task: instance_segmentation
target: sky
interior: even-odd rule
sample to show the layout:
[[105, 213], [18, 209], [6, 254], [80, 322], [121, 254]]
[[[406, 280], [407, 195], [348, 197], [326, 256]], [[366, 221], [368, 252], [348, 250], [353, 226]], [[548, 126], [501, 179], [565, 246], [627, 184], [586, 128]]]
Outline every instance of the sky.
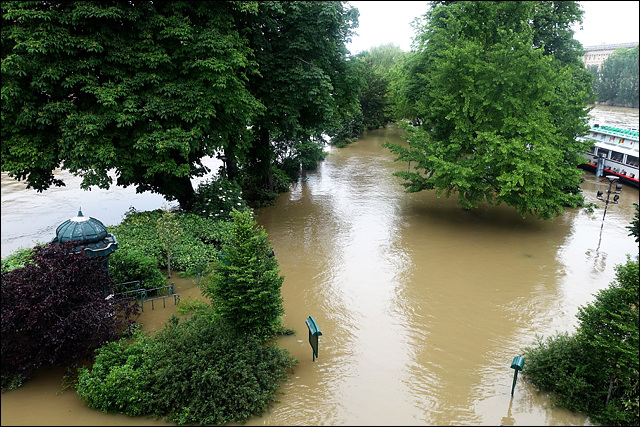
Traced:
[[[347, 49], [353, 54], [385, 44], [392, 43], [405, 51], [409, 51], [411, 47], [411, 41], [414, 34], [410, 24], [415, 17], [423, 15], [428, 10], [427, 1], [349, 1], [349, 3], [360, 10], [359, 26], [356, 30], [357, 36], [352, 37], [352, 42], [346, 45]], [[585, 46], [635, 42], [639, 42], [639, 1], [581, 1], [580, 3], [584, 11], [582, 29], [578, 25], [573, 28], [575, 32], [574, 37]]]

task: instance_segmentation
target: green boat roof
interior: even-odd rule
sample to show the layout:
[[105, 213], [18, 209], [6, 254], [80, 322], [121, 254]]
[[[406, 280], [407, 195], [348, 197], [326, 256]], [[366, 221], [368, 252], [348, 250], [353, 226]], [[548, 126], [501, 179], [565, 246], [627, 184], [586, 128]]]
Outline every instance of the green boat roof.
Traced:
[[634, 130], [610, 126], [600, 126], [598, 127], [592, 127], [591, 130], [594, 131], [603, 131], [609, 134], [612, 134], [617, 136], [638, 139], [640, 133], [636, 130]]

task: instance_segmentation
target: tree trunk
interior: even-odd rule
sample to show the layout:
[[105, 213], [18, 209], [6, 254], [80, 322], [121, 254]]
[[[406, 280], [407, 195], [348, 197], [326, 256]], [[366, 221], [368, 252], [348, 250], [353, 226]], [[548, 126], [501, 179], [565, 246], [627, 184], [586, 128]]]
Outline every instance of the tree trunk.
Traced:
[[228, 146], [224, 149], [224, 153], [225, 161], [224, 159], [225, 169], [228, 180], [233, 181], [237, 175], [237, 163], [235, 157], [236, 138], [231, 138]]
[[167, 262], [168, 274], [168, 278], [171, 278], [170, 260], [170, 253], [171, 249], [170, 244], [167, 248], [167, 258], [168, 258]]
[[195, 191], [193, 188], [191, 181], [189, 177], [182, 177], [178, 178], [174, 177], [170, 178], [173, 182], [168, 186], [172, 194], [178, 201], [182, 210], [189, 211], [193, 203], [195, 196]]
[[263, 125], [260, 130], [260, 147], [261, 157], [260, 161], [263, 162], [263, 182], [270, 191], [273, 191], [273, 176], [271, 168], [271, 157], [272, 153], [270, 145], [269, 136], [269, 130]]

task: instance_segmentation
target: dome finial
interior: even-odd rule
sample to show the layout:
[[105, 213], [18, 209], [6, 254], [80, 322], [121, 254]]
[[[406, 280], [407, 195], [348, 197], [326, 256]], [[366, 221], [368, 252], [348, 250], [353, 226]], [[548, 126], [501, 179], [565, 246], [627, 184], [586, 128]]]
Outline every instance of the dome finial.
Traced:
[[78, 217], [82, 217], [83, 215], [81, 209], [81, 207], [80, 207], [77, 215]]

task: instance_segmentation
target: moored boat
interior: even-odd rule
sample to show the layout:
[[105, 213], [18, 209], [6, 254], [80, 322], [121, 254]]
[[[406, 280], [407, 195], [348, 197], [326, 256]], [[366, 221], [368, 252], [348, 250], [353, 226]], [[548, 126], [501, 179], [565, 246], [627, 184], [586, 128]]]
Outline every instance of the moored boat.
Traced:
[[593, 124], [585, 136], [579, 136], [578, 139], [592, 142], [591, 150], [583, 155], [590, 162], [579, 166], [585, 169], [594, 172], [599, 176], [612, 175], [619, 177], [620, 182], [639, 188], [639, 134], [637, 129], [628, 129], [617, 127]]

